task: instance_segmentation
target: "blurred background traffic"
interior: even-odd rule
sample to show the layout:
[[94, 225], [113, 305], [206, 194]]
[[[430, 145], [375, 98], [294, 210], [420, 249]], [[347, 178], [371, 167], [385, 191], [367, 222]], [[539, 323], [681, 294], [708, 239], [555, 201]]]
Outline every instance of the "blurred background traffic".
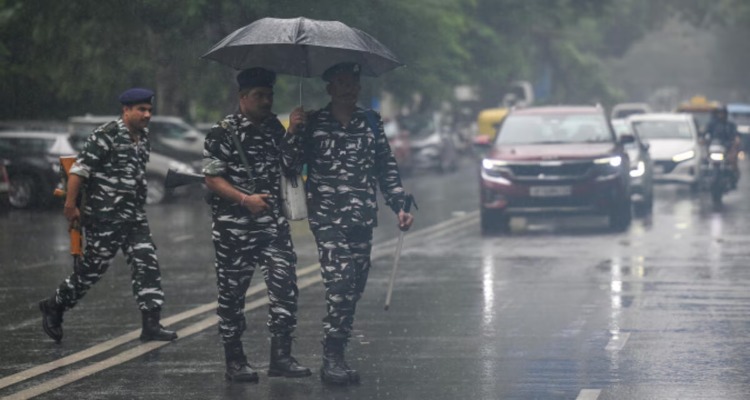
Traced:
[[[148, 171], [149, 203], [161, 203], [186, 194], [163, 187], [167, 170], [199, 172], [204, 135], [217, 119], [233, 111], [236, 103], [235, 71], [198, 58], [211, 44], [240, 26], [265, 16], [336, 19], [371, 33], [394, 51], [407, 66], [378, 78], [364, 78], [361, 105], [379, 110], [385, 121], [384, 130], [404, 175], [450, 174], [462, 164], [473, 163], [480, 171], [508, 115], [521, 108], [548, 106], [589, 106], [604, 117], [604, 128], [624, 153], [631, 178], [626, 189], [637, 214], [647, 214], [653, 201], [652, 181], [682, 182], [699, 192], [709, 153], [702, 139], [711, 111], [725, 105], [741, 136], [745, 151], [750, 145], [750, 89], [746, 69], [750, 45], [743, 39], [750, 31], [750, 5], [740, 0], [711, 1], [583, 0], [524, 1], [507, 0], [447, 1], [427, 5], [356, 1], [332, 5], [296, 1], [259, 3], [255, 2], [147, 1], [108, 4], [92, 1], [67, 2], [10, 0], [0, 3], [0, 176], [0, 209], [48, 207], [57, 203], [51, 194], [59, 179], [58, 156], [75, 153], [94, 128], [114, 118], [119, 109], [115, 95], [130, 86], [152, 87], [156, 92], [156, 115], [150, 123], [153, 147]], [[327, 97], [321, 80], [279, 76], [274, 109], [285, 123], [290, 110], [301, 103], [307, 110], [324, 106]], [[666, 125], [681, 125], [682, 138], [658, 137]], [[557, 188], [533, 191], [543, 197], [565, 197], [563, 185], [551, 185]]]

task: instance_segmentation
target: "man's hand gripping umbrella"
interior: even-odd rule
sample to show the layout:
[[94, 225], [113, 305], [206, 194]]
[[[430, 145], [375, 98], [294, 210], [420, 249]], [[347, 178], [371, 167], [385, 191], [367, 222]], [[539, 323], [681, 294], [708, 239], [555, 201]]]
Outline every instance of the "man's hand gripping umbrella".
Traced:
[[[406, 224], [399, 218], [400, 225], [399, 226], [400, 230], [395, 254], [394, 263], [391, 273], [386, 298], [384, 308], [387, 311], [390, 305], [394, 283], [399, 262], [400, 256], [402, 250], [405, 232], [410, 228], [410, 223]], [[409, 215], [412, 204], [414, 205], [415, 209], [419, 209], [413, 196], [410, 194], [405, 197], [402, 213]]]

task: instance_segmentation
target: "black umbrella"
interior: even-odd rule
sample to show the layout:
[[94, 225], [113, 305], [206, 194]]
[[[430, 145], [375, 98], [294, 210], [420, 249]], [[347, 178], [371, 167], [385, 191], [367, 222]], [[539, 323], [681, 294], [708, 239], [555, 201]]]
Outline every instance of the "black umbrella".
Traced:
[[369, 76], [377, 76], [385, 72], [403, 65], [390, 50], [370, 35], [358, 29], [350, 27], [340, 22], [315, 20], [300, 17], [291, 19], [263, 18], [233, 32], [215, 45], [202, 57], [228, 65], [238, 70], [253, 67], [262, 67], [279, 73], [305, 77], [320, 76], [329, 67], [341, 62], [355, 62], [361, 65], [361, 74]]

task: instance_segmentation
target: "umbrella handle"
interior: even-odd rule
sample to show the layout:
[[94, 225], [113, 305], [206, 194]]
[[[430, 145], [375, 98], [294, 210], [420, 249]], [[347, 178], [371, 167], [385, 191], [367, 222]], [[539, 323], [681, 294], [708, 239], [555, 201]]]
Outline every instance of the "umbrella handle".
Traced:
[[302, 77], [300, 77], [299, 80], [299, 105], [302, 106], [303, 104], [303, 88]]

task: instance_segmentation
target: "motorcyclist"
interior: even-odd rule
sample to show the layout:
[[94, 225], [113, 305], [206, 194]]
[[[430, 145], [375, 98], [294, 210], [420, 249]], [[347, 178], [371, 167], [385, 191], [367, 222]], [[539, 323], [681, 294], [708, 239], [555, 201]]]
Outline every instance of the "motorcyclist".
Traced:
[[736, 188], [740, 174], [738, 166], [738, 157], [741, 141], [737, 129], [736, 124], [728, 120], [728, 112], [726, 106], [723, 105], [713, 111], [711, 119], [707, 125], [706, 132], [706, 143], [709, 144], [715, 139], [725, 147], [725, 160], [733, 173], [732, 188]]

